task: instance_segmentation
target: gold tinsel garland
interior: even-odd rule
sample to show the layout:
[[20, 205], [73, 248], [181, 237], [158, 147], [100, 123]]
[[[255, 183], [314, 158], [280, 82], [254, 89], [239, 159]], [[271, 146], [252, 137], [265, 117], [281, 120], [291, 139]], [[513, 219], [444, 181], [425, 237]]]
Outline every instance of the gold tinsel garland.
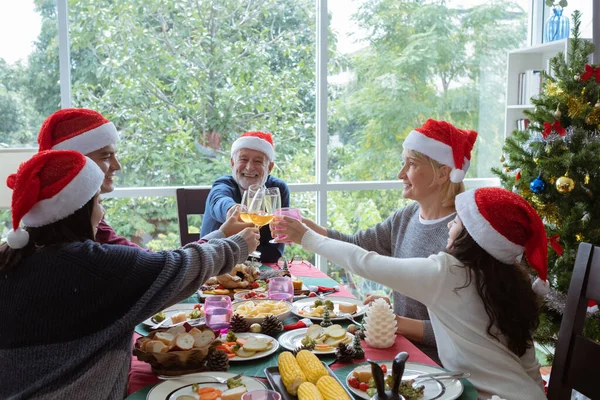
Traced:
[[574, 96], [569, 96], [567, 99], [568, 112], [568, 116], [572, 118], [580, 117], [583, 113], [585, 108], [585, 102], [581, 99]]
[[547, 204], [540, 200], [539, 196], [535, 195], [528, 187], [524, 187], [521, 193], [522, 197], [528, 201], [540, 216], [546, 223], [558, 226], [560, 221], [556, 204]]
[[549, 96], [558, 96], [562, 94], [563, 94], [563, 92], [562, 88], [560, 88], [556, 82], [548, 81], [545, 87], [545, 93]]
[[595, 125], [600, 124], [600, 107], [593, 107], [591, 112], [586, 116], [585, 120], [586, 124], [593, 125]]

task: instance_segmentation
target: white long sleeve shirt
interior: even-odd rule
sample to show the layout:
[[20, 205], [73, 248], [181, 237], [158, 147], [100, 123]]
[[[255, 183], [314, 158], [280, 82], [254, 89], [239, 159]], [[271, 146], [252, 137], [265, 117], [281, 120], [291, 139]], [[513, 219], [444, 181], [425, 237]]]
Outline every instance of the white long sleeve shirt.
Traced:
[[471, 372], [470, 380], [478, 391], [479, 399], [486, 400], [495, 394], [506, 400], [546, 400], [538, 364], [533, 347], [520, 358], [507, 348], [506, 340], [499, 334], [500, 342], [486, 332], [489, 319], [477, 290], [473, 284], [455, 291], [459, 287], [464, 286], [467, 277], [466, 270], [457, 259], [444, 252], [425, 258], [399, 259], [380, 255], [351, 244], [326, 238], [310, 230], [302, 238], [302, 246], [308, 250], [324, 256], [329, 260], [359, 275], [392, 288], [422, 303], [427, 306], [437, 343], [439, 355], [444, 367], [450, 370]]

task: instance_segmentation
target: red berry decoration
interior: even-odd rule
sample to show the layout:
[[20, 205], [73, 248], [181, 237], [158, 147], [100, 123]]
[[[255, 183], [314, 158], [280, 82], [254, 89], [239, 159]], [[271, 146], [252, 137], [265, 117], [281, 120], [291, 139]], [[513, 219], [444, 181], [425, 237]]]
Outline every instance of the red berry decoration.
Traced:
[[370, 388], [368, 384], [369, 383], [361, 382], [359, 385], [359, 390], [366, 391]]

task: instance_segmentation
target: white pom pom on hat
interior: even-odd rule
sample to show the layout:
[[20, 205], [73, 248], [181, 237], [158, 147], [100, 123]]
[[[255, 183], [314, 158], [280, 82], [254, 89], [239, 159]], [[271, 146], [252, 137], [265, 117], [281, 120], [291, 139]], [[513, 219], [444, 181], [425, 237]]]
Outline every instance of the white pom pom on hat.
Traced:
[[425, 155], [444, 165], [451, 167], [450, 180], [455, 183], [459, 183], [463, 181], [470, 164], [471, 152], [477, 137], [477, 131], [459, 129], [448, 122], [429, 119], [422, 126], [411, 131], [403, 143], [403, 149], [416, 151]]
[[19, 249], [24, 247], [28, 244], [29, 240], [29, 233], [20, 227], [19, 226], [16, 230], [12, 229], [9, 232], [6, 239], [8, 246], [14, 249]]

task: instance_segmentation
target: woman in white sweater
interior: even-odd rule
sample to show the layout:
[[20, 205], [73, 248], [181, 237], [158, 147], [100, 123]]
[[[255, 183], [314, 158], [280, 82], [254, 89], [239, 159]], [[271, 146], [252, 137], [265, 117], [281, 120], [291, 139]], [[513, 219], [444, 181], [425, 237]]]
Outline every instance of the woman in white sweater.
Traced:
[[[531, 206], [524, 199], [509, 191], [497, 188], [483, 188], [459, 194], [456, 199], [457, 216], [449, 225], [448, 248], [444, 251], [426, 258], [401, 259], [383, 256], [351, 244], [323, 237], [299, 222], [289, 218], [277, 223], [278, 233], [288, 236], [284, 239], [299, 243], [308, 250], [317, 253], [363, 277], [386, 285], [427, 305], [440, 357], [444, 367], [450, 370], [468, 371], [481, 399], [488, 399], [494, 394], [508, 400], [541, 400], [546, 399], [533, 345], [532, 335], [538, 324], [538, 304], [536, 294], [547, 290], [547, 240], [543, 223]], [[531, 267], [537, 271], [538, 277], [532, 289], [528, 273], [519, 262], [523, 253]]]

